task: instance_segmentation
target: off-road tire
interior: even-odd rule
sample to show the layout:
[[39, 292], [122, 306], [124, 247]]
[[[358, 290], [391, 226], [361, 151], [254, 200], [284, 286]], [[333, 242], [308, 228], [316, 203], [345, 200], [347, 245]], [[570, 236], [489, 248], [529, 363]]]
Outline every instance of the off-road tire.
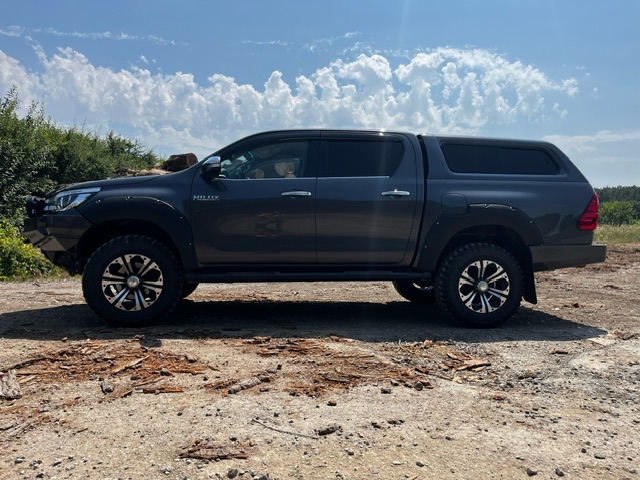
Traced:
[[85, 268], [82, 281], [83, 294], [87, 303], [94, 312], [107, 321], [122, 326], [138, 326], [148, 324], [165, 316], [172, 311], [181, 297], [183, 290], [183, 284], [181, 268], [175, 256], [170, 249], [154, 238], [137, 235], [129, 235], [114, 238], [97, 249], [89, 259]]
[[518, 308], [522, 299], [524, 282], [522, 270], [518, 262], [510, 252], [496, 245], [484, 243], [472, 243], [455, 248], [446, 256], [437, 273], [435, 283], [435, 294], [438, 305], [447, 314], [465, 326], [477, 328], [490, 328], [500, 325], [510, 318]]

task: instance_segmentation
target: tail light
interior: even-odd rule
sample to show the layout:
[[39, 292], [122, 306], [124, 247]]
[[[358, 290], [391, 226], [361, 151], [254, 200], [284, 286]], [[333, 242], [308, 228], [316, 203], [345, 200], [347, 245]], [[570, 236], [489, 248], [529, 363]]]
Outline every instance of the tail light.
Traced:
[[585, 211], [581, 216], [578, 221], [578, 228], [583, 231], [593, 231], [597, 228], [599, 208], [599, 200], [597, 194], [594, 194], [588, 206]]

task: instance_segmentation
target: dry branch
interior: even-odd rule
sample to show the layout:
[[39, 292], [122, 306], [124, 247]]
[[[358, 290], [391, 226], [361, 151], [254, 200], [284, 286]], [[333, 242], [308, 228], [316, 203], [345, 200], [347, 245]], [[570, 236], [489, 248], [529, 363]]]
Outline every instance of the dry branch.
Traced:
[[280, 433], [312, 439], [316, 440], [319, 438], [316, 436], [312, 436], [291, 431], [288, 431], [269, 426], [261, 422], [256, 419], [253, 419], [252, 422], [262, 426], [270, 430]]
[[246, 451], [242, 448], [237, 449], [203, 439], [196, 439], [192, 445], [179, 454], [181, 458], [188, 458], [204, 460], [212, 460], [214, 461], [230, 459], [247, 459], [248, 457]]

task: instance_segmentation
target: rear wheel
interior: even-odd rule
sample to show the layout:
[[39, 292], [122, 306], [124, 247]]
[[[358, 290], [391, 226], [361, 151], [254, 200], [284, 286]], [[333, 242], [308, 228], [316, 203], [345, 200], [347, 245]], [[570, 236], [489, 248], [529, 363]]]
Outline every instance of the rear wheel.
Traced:
[[495, 245], [482, 243], [462, 245], [449, 253], [443, 262], [437, 275], [435, 285], [437, 303], [443, 311], [467, 326], [485, 328], [500, 325], [515, 313], [520, 304], [523, 293], [523, 272], [517, 260], [506, 250]]
[[130, 235], [114, 238], [96, 250], [87, 263], [82, 280], [83, 293], [88, 305], [101, 317], [111, 322], [124, 326], [139, 326], [160, 318], [167, 314], [174, 308], [181, 296], [183, 289], [181, 269], [174, 255], [165, 245], [150, 237]]
[[435, 293], [433, 285], [425, 285], [419, 281], [409, 280], [398, 280], [393, 282], [393, 286], [399, 295], [408, 300], [415, 303], [429, 304], [435, 302]]

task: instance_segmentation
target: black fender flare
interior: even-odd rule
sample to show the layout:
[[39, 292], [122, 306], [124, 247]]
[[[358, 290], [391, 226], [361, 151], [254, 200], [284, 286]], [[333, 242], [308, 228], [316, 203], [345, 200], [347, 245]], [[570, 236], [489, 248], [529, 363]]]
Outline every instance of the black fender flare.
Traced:
[[80, 213], [95, 226], [106, 223], [123, 221], [151, 223], [161, 230], [164, 234], [175, 246], [181, 258], [185, 271], [197, 267], [191, 223], [186, 216], [170, 204], [165, 201], [156, 198], [143, 196], [117, 196], [99, 199], [83, 207]]
[[496, 235], [495, 231], [503, 231], [499, 243], [516, 255], [521, 260], [525, 281], [525, 300], [536, 304], [535, 285], [531, 257], [530, 246], [543, 244], [542, 236], [532, 219], [520, 210], [507, 205], [495, 204], [474, 204], [468, 206], [465, 214], [459, 215], [441, 215], [432, 223], [422, 243], [422, 250], [418, 262], [419, 271], [436, 272], [440, 259], [452, 242], [457, 245], [456, 239], [462, 239], [468, 235], [470, 241], [481, 241], [484, 234], [489, 239]]

